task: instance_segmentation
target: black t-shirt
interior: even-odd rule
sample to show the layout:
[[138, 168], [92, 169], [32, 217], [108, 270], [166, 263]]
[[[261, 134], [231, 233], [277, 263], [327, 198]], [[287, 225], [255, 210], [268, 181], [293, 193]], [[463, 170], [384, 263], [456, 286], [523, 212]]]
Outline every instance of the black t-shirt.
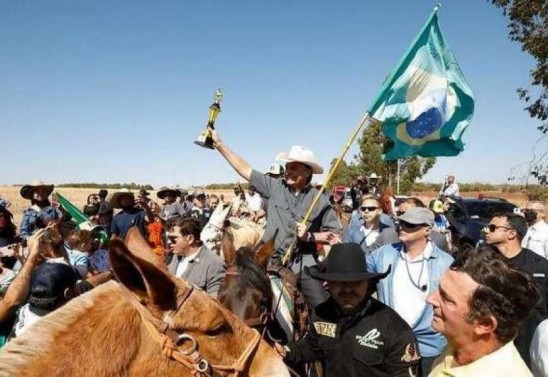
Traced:
[[540, 256], [528, 249], [523, 248], [519, 254], [512, 258], [506, 258], [509, 265], [515, 268], [521, 269], [531, 274], [540, 292], [541, 298], [537, 306], [533, 311], [530, 317], [521, 325], [514, 343], [524, 361], [530, 367], [530, 361], [529, 350], [532, 338], [537, 327], [540, 322], [548, 317], [548, 260]]

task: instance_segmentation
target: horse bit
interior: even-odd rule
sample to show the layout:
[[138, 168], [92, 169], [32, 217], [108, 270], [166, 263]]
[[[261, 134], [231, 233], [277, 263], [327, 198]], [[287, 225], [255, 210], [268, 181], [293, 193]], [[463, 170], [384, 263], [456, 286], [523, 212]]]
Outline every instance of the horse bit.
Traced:
[[[213, 365], [199, 353], [199, 345], [196, 339], [191, 335], [184, 333], [180, 334], [169, 328], [169, 324], [193, 292], [194, 288], [190, 286], [177, 301], [177, 305], [175, 310], [168, 311], [161, 320], [151, 315], [144, 305], [125, 286], [120, 285], [121, 291], [131, 304], [139, 313], [145, 326], [154, 340], [161, 346], [163, 355], [180, 363], [187, 367], [195, 377], [210, 377], [220, 374], [237, 376], [243, 372], [251, 355], [259, 345], [262, 336], [254, 329], [254, 337], [248, 346], [237, 360], [231, 366], [221, 365]], [[186, 349], [182, 349], [181, 345], [186, 342], [190, 342], [190, 346]]]

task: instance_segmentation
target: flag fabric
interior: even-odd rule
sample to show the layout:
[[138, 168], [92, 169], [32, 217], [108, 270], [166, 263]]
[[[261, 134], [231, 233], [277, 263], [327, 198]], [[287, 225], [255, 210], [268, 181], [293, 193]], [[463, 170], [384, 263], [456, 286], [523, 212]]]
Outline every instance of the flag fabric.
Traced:
[[70, 214], [74, 222], [82, 229], [86, 229], [90, 230], [93, 226], [91, 222], [78, 208], [67, 199], [59, 193], [57, 191], [54, 195], [56, 196], [58, 202], [68, 214]]
[[92, 231], [96, 231], [99, 238], [102, 244], [106, 244], [109, 238], [108, 230], [100, 226], [93, 223], [73, 204], [67, 199], [59, 193], [55, 192], [53, 196], [53, 200], [57, 201], [63, 208], [72, 218], [72, 219], [76, 224], [78, 229]]
[[392, 160], [417, 155], [426, 157], [439, 156], [456, 156], [465, 148], [461, 138], [473, 115], [475, 98], [455, 58], [445, 41], [438, 23], [437, 13], [439, 6], [437, 6], [397, 67], [384, 83], [368, 112], [376, 120], [382, 123], [382, 131], [391, 141], [391, 147], [382, 158]]

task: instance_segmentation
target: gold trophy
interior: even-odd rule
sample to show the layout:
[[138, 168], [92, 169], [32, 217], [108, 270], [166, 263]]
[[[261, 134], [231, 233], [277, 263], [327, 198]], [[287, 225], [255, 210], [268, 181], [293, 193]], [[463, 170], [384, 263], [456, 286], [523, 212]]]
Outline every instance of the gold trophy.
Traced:
[[215, 122], [218, 115], [221, 112], [220, 103], [223, 99], [224, 95], [220, 89], [216, 89], [214, 96], [214, 101], [209, 108], [210, 109], [209, 113], [208, 122], [206, 127], [201, 133], [198, 138], [194, 143], [202, 147], [210, 149], [214, 149], [213, 142], [211, 135], [211, 132], [214, 128]]

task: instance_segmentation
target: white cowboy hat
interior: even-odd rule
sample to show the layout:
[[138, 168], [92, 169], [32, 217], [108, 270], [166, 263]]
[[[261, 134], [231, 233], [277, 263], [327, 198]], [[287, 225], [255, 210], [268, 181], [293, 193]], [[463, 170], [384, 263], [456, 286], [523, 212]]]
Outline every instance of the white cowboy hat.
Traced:
[[323, 167], [319, 163], [311, 150], [303, 146], [293, 145], [290, 150], [289, 153], [285, 152], [281, 152], [276, 156], [276, 160], [287, 162], [298, 162], [304, 164], [308, 166], [312, 169], [313, 174], [322, 174], [324, 171]]
[[121, 208], [119, 202], [121, 196], [128, 195], [134, 198], [134, 193], [130, 191], [130, 190], [126, 188], [123, 188], [119, 191], [114, 193], [110, 199], [109, 204], [110, 208]]
[[33, 195], [35, 189], [39, 187], [43, 187], [47, 188], [48, 196], [53, 192], [54, 186], [54, 185], [47, 184], [42, 181], [34, 180], [31, 184], [23, 186], [20, 191], [20, 195], [25, 199], [31, 199]]
[[379, 176], [375, 173], [372, 173], [369, 177], [369, 179], [379, 179], [383, 176]]

